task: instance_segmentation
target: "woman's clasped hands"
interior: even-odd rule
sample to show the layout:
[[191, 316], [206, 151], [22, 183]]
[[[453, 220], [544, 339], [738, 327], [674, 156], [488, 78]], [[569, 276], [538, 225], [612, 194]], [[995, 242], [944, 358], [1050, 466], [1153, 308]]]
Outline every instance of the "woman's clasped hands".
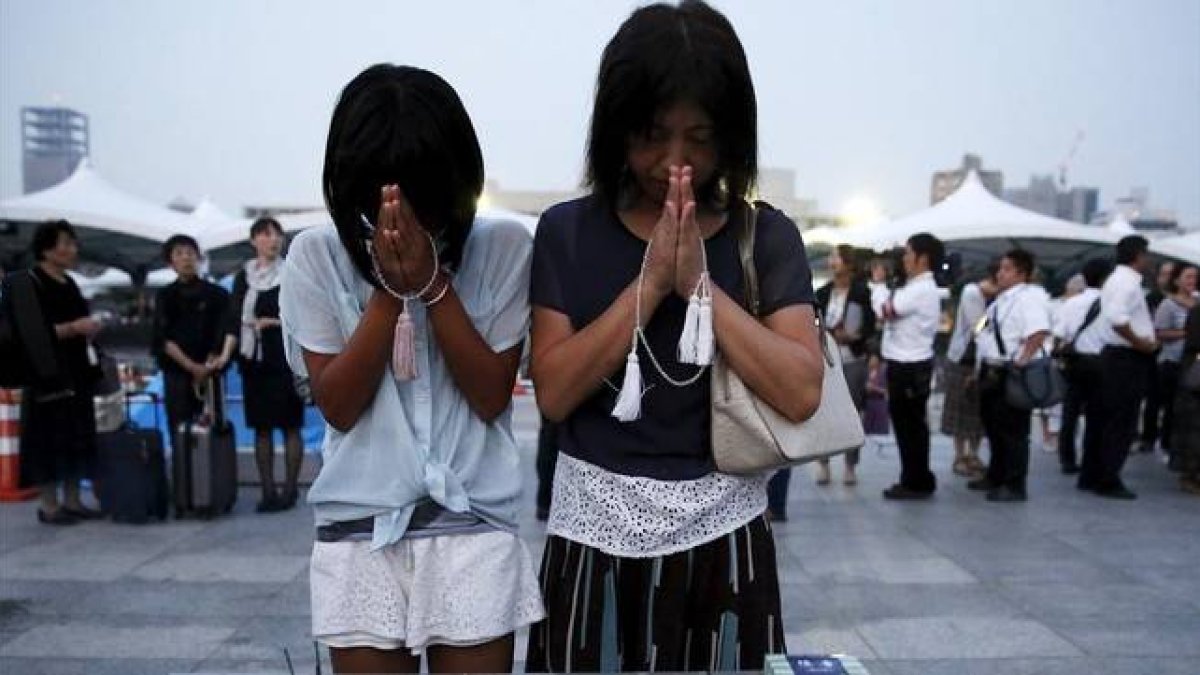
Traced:
[[696, 215], [696, 202], [692, 183], [694, 170], [689, 166], [673, 166], [669, 168], [668, 187], [660, 217], [654, 228], [645, 267], [645, 283], [657, 299], [661, 299], [671, 292], [686, 300], [691, 297], [705, 268], [703, 243]]
[[381, 203], [372, 239], [372, 249], [378, 272], [387, 288], [403, 295], [427, 294], [437, 290], [432, 282], [437, 270], [437, 263], [431, 237], [419, 222], [408, 201], [402, 194], [398, 185], [385, 185], [381, 190]]

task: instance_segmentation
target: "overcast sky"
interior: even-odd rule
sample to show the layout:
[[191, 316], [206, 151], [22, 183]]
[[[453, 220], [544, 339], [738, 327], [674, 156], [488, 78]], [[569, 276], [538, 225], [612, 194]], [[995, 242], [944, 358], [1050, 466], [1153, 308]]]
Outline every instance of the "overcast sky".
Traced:
[[[60, 103], [90, 115], [93, 164], [122, 189], [155, 201], [209, 196], [231, 213], [248, 204], [318, 204], [321, 155], [332, 104], [341, 87], [362, 68], [384, 60], [437, 70], [458, 90], [479, 131], [489, 178], [514, 189], [563, 189], [578, 185], [595, 73], [602, 47], [636, 3], [618, 0], [304, 2], [293, 0], [0, 0], [0, 198], [20, 194], [19, 107]], [[893, 216], [926, 206], [931, 171], [957, 166], [964, 152], [981, 153], [986, 166], [1004, 171], [1006, 186], [1025, 186], [1031, 173], [1054, 173], [1080, 130], [1086, 135], [1069, 168], [1070, 183], [1100, 187], [1102, 207], [1136, 186], [1149, 187], [1153, 206], [1176, 210], [1187, 226], [1200, 227], [1200, 0], [782, 0], [714, 3], [728, 13], [747, 49], [759, 99], [761, 165], [795, 169], [797, 195], [818, 199], [823, 211], [836, 212], [855, 195], [868, 197]]]

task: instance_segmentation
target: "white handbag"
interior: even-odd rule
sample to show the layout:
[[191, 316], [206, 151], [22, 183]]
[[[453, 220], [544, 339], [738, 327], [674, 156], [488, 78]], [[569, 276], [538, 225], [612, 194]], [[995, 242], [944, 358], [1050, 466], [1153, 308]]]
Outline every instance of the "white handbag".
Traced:
[[[814, 461], [861, 448], [866, 443], [861, 417], [852, 399], [843, 371], [839, 349], [832, 335], [817, 320], [825, 363], [820, 405], [809, 419], [799, 423], [790, 421], [756, 396], [718, 354], [713, 364], [711, 378], [711, 441], [714, 460], [718, 471], [733, 474], [750, 474]], [[738, 239], [749, 311], [757, 318], [759, 305], [757, 274], [753, 259], [753, 242], [758, 209], [750, 209]]]

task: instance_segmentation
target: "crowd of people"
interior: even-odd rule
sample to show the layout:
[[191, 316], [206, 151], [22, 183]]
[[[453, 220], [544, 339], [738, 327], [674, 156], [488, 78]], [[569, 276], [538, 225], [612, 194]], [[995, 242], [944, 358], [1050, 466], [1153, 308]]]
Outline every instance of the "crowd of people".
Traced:
[[[157, 295], [154, 332], [171, 428], [199, 413], [198, 391], [236, 361], [241, 369], [262, 487], [260, 512], [290, 508], [297, 502], [302, 401], [293, 382], [302, 377], [327, 424], [321, 470], [307, 496], [316, 518], [310, 569], [313, 637], [330, 649], [336, 672], [420, 672], [488, 672], [512, 670], [515, 630], [530, 626], [527, 671], [757, 670], [768, 653], [787, 652], [772, 527], [785, 519], [790, 472], [731, 475], [713, 470], [707, 362], [686, 358], [680, 335], [693, 325], [759, 398], [795, 423], [809, 418], [820, 400], [824, 358], [820, 330], [834, 336], [847, 384], [869, 434], [896, 435], [900, 475], [882, 494], [888, 500], [928, 500], [939, 488], [930, 457], [929, 401], [938, 371], [948, 394], [940, 428], [954, 439], [953, 471], [995, 503], [1027, 500], [1032, 409], [1008, 395], [1012, 378], [1050, 353], [1068, 365], [1059, 448], [1062, 469], [1097, 496], [1131, 499], [1120, 472], [1144, 408], [1142, 444], [1166, 448], [1186, 490], [1200, 492], [1200, 400], [1188, 377], [1200, 348], [1195, 266], [1168, 271], [1157, 303], [1140, 292], [1147, 240], [1128, 236], [1116, 248], [1116, 269], [1089, 260], [1074, 295], [1057, 305], [1038, 284], [1035, 255], [1015, 248], [961, 290], [945, 365], [938, 369], [934, 343], [942, 321], [945, 249], [937, 237], [919, 233], [906, 241], [896, 284], [884, 259], [865, 260], [847, 246], [830, 255], [831, 281], [815, 291], [801, 232], [783, 212], [749, 201], [757, 173], [756, 97], [743, 46], [726, 17], [700, 1], [639, 7], [620, 27], [601, 55], [586, 151], [586, 195], [547, 209], [532, 240], [520, 224], [475, 214], [485, 175], [474, 125], [453, 87], [435, 73], [409, 66], [375, 65], [350, 80], [337, 99], [327, 137], [321, 186], [333, 223], [298, 234], [283, 259], [283, 231], [275, 220], [260, 219], [249, 229], [256, 256], [237, 271], [232, 294], [199, 275], [200, 246], [185, 234], [167, 240], [163, 254], [179, 277]], [[57, 222], [37, 230], [32, 281], [58, 365], [57, 380], [36, 379], [26, 399], [22, 470], [43, 490], [38, 519], [61, 525], [102, 514], [80, 502], [79, 485], [95, 455], [91, 394], [96, 325], [66, 272], [78, 255], [73, 229]], [[548, 531], [539, 571], [517, 529], [523, 481], [511, 424], [512, 385], [525, 353], [541, 413], [538, 513]], [[737, 231], [749, 224], [759, 300], [749, 303]], [[282, 429], [287, 469], [281, 490], [274, 474], [273, 430]], [[857, 452], [840, 459], [842, 484], [856, 485]], [[831, 484], [836, 462], [817, 464], [817, 483]], [[5, 283], [5, 317], [17, 313], [11, 276]], [[1080, 415], [1086, 428], [1080, 460], [1074, 446]]]

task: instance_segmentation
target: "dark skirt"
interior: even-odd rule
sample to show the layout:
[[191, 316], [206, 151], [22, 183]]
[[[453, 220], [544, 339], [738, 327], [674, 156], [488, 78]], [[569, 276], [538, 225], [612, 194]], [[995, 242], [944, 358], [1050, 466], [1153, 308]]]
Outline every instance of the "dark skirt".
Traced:
[[92, 477], [96, 458], [96, 434], [94, 404], [90, 390], [56, 400], [38, 402], [32, 389], [22, 391], [21, 417], [20, 480], [21, 487], [30, 487], [67, 480], [75, 480]]
[[296, 392], [291, 372], [250, 366], [242, 368], [245, 418], [247, 426], [254, 429], [294, 429], [303, 426], [304, 410], [304, 403]]
[[1200, 395], [1179, 386], [1175, 399], [1174, 416], [1171, 443], [1171, 460], [1172, 468], [1178, 469], [1183, 475], [1195, 478], [1200, 476]]
[[940, 430], [944, 434], [954, 437], [959, 436], [976, 440], [981, 439], [983, 432], [978, 385], [971, 379], [975, 368], [949, 362], [944, 365], [943, 374], [945, 385], [945, 393]]
[[620, 558], [553, 535], [547, 541], [539, 574], [548, 617], [531, 628], [526, 672], [707, 671], [762, 670], [765, 654], [785, 652], [774, 544], [768, 522], [761, 516], [744, 527], [687, 551], [653, 558]]

